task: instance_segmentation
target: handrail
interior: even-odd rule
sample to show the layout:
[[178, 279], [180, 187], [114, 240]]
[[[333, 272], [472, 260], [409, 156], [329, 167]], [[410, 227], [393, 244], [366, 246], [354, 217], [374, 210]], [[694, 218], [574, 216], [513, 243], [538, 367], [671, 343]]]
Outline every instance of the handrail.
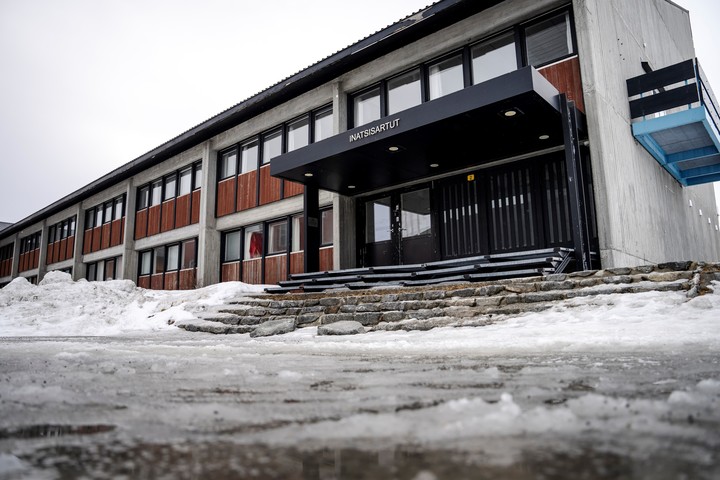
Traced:
[[706, 76], [700, 65], [699, 61], [696, 59], [695, 61], [697, 76], [699, 87], [700, 103], [705, 106], [715, 127], [716, 130], [720, 130], [720, 111], [718, 108], [718, 103], [710, 86]]

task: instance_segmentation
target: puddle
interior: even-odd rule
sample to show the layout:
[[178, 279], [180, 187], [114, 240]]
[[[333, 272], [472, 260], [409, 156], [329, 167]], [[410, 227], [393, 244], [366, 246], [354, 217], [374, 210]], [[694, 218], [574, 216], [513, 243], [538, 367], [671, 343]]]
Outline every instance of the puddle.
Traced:
[[113, 431], [116, 427], [112, 425], [54, 425], [47, 424], [43, 425], [35, 425], [6, 428], [0, 428], [0, 439], [28, 439], [45, 438], [62, 437], [72, 435], [91, 435]]

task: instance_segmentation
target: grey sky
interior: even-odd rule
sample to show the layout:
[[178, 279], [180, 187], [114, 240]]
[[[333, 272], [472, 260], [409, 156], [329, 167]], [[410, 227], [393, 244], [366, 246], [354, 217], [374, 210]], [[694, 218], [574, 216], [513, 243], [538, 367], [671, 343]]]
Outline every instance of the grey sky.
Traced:
[[[250, 2], [227, 0], [0, 0], [0, 199], [0, 221], [18, 221], [201, 122], [307, 66], [426, 5], [433, 0], [364, 0], [358, 9], [336, 0]], [[715, 90], [720, 92], [720, 58], [714, 53], [714, 28], [720, 21], [720, 3], [715, 0], [675, 0], [691, 12], [697, 52]]]

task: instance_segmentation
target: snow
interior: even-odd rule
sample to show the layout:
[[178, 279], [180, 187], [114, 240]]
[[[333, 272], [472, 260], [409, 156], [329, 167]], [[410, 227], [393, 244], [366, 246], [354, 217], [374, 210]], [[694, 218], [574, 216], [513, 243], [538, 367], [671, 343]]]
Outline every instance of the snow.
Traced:
[[52, 271], [47, 274], [37, 287], [20, 276], [0, 290], [0, 336], [101, 336], [125, 334], [131, 332], [150, 332], [177, 329], [170, 323], [193, 317], [193, 312], [221, 303], [226, 299], [262, 291], [264, 286], [250, 285], [239, 282], [227, 282], [192, 291], [157, 291], [138, 288], [131, 280], [115, 280], [102, 282], [72, 281], [71, 276], [65, 272]]

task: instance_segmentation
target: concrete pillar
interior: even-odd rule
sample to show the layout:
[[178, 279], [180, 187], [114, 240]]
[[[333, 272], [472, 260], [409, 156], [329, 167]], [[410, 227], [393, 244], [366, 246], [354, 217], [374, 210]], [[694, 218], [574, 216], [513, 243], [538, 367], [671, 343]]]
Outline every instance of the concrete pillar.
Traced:
[[40, 248], [38, 268], [38, 272], [37, 275], [38, 279], [38, 283], [42, 280], [47, 271], [46, 260], [47, 262], [47, 237], [48, 233], [47, 228], [47, 220], [43, 219], [41, 223], [42, 227], [41, 229]]
[[83, 254], [82, 254], [84, 238], [85, 222], [85, 212], [82, 207], [82, 203], [79, 203], [76, 208], [75, 214], [76, 214], [75, 239], [73, 251], [73, 256], [72, 277], [74, 281], [78, 280], [85, 277], [83, 262]]
[[125, 225], [123, 243], [122, 271], [119, 276], [116, 272], [116, 278], [130, 279], [137, 283], [138, 265], [137, 267], [138, 257], [134, 244], [135, 218], [136, 204], [137, 196], [135, 191], [133, 177], [127, 181], [126, 191], [125, 212]]
[[320, 229], [319, 190], [315, 185], [305, 185], [303, 198], [305, 219], [304, 226], [305, 247], [304, 256], [304, 272], [316, 272], [320, 270], [319, 256], [319, 252], [321, 240]]
[[220, 282], [220, 263], [221, 247], [220, 234], [216, 229], [215, 205], [217, 185], [217, 150], [212, 149], [209, 141], [204, 144], [202, 163], [202, 187], [200, 205], [199, 232], [198, 239], [198, 258], [196, 287], [202, 287]]

